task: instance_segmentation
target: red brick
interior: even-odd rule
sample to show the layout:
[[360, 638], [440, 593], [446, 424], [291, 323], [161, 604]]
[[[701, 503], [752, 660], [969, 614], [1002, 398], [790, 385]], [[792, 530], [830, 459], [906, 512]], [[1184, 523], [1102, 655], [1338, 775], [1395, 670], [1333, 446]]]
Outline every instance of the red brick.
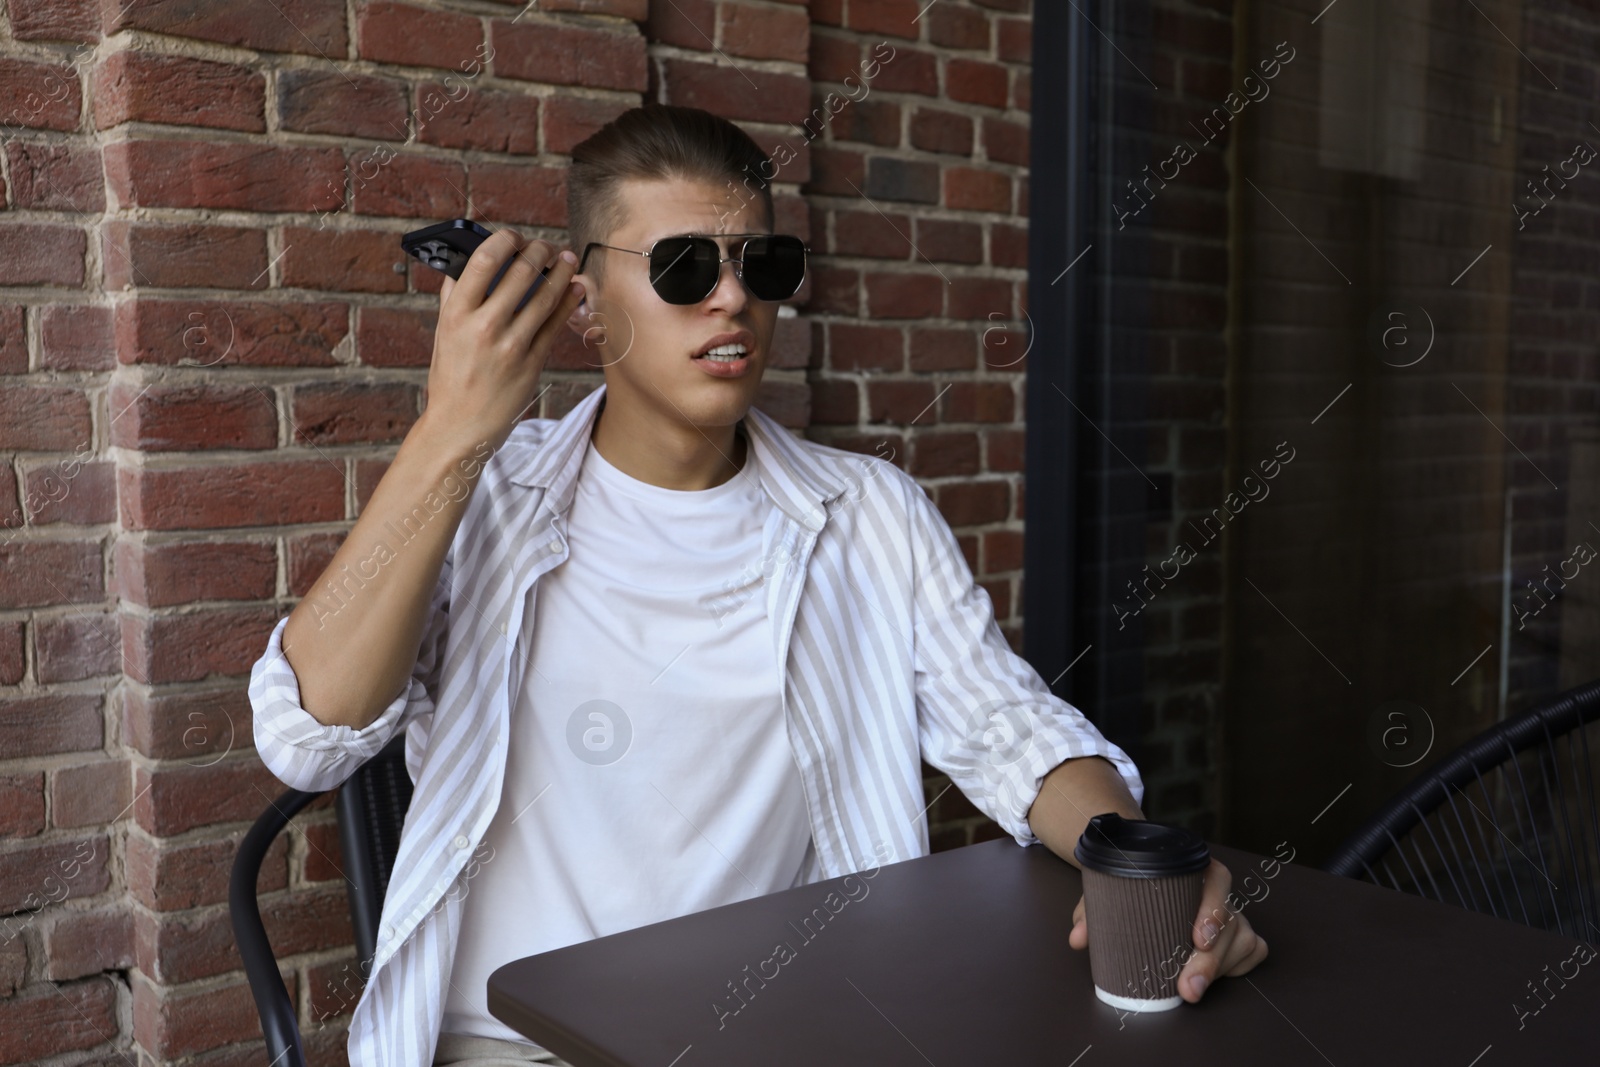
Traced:
[[806, 63], [809, 51], [809, 16], [803, 8], [784, 9], [769, 7], [756, 8], [739, 5], [722, 5], [721, 38], [723, 50], [730, 55]]
[[933, 383], [928, 381], [889, 380], [885, 381], [868, 381], [867, 386], [868, 413], [866, 421], [870, 423], [892, 423], [904, 426], [923, 419], [933, 422], [932, 406], [937, 394]]
[[[85, 305], [48, 304], [40, 308], [40, 342], [41, 364], [44, 369], [74, 371], [95, 371], [112, 369], [115, 365], [115, 352], [112, 325], [112, 310], [108, 307]], [[108, 220], [101, 228], [103, 234], [112, 223]], [[4, 355], [0, 353], [0, 364], [4, 363]], [[27, 353], [19, 347], [24, 357]]]
[[622, 102], [558, 95], [543, 98], [542, 113], [544, 148], [547, 152], [566, 154], [576, 145], [627, 109], [630, 105]]
[[901, 141], [901, 113], [898, 103], [873, 100], [850, 103], [843, 95], [829, 94], [814, 97], [813, 118], [807, 120], [806, 132], [819, 136], [822, 128], [818, 123], [831, 113], [835, 112], [829, 124], [835, 140], [867, 143], [890, 147], [897, 147]]
[[[243, 969], [227, 909], [217, 908], [183, 915], [141, 912], [135, 922], [134, 941], [137, 964], [143, 974], [172, 986]], [[347, 894], [342, 879], [336, 887], [274, 895], [259, 900], [262, 921], [275, 955], [280, 959], [309, 951], [350, 943], [353, 939]]]
[[395, 263], [402, 262], [403, 253], [391, 232], [286, 227], [283, 232], [283, 251], [278, 261], [282, 287], [330, 292], [398, 293], [406, 290], [405, 276], [394, 270]]
[[806, 192], [839, 195], [860, 196], [866, 181], [866, 158], [859, 150], [841, 149], [817, 145], [812, 148], [813, 168], [810, 182], [806, 185]]
[[848, 12], [848, 25], [851, 30], [915, 39], [920, 31], [917, 17], [923, 5], [916, 0], [851, 0]]
[[791, 317], [780, 317], [777, 321], [772, 343], [770, 367], [786, 369], [802, 369], [810, 366], [811, 346], [810, 324], [799, 315]]
[[1026, 433], [1021, 430], [990, 430], [984, 432], [986, 468], [992, 472], [1021, 472], [1025, 467]]
[[[41, 771], [31, 774], [23, 774], [0, 776], [0, 837], [17, 838], [36, 835], [43, 829], [45, 813], [44, 792], [44, 776]], [[0, 996], [6, 995], [0, 987]]]
[[896, 45], [894, 54], [883, 62], [872, 84], [875, 89], [887, 92], [907, 92], [930, 96], [939, 96], [937, 62], [933, 53]]
[[70, 451], [93, 440], [88, 399], [81, 388], [0, 384], [0, 449]]
[[257, 51], [299, 53], [325, 60], [329, 56], [345, 57], [348, 53], [345, 6], [318, 0], [274, 0], [270, 4], [220, 5], [117, 4], [108, 8], [103, 30], [108, 36], [122, 29], [137, 29], [168, 36], [237, 45]]
[[563, 227], [567, 224], [565, 169], [523, 164], [475, 163], [468, 165], [474, 208], [503, 223], [525, 224]]
[[183, 614], [140, 617], [129, 621], [126, 643], [129, 674], [148, 685], [179, 681], [199, 681], [213, 674], [246, 675], [266, 647], [268, 635], [282, 614], [274, 607], [255, 608], [218, 608]]
[[1030, 156], [1029, 128], [1027, 124], [987, 116], [983, 122], [985, 152], [990, 160], [1024, 166], [1028, 165]]
[[11, 35], [17, 40], [71, 41], [92, 44], [100, 39], [100, 14], [98, 5], [84, 0], [74, 3], [63, 3], [58, 0], [10, 0], [8, 7]]
[[948, 483], [940, 486], [937, 496], [938, 508], [951, 527], [969, 526], [1002, 521], [1008, 517], [1009, 509], [1008, 482], [995, 480]]
[[38, 144], [14, 141], [4, 146], [9, 166], [11, 206], [19, 209], [64, 211], [80, 214], [97, 214], [106, 211], [106, 199], [98, 148], [71, 144]]
[[625, 32], [574, 25], [515, 23], [497, 20], [491, 24], [491, 45], [494, 50], [494, 72], [497, 77], [564, 85], [643, 91], [647, 83], [645, 40], [632, 26]]
[[291, 596], [304, 597], [309, 593], [330, 562], [347, 535], [343, 532], [317, 532], [286, 538], [288, 590]]
[[812, 420], [814, 424], [830, 424], [855, 425], [860, 422], [860, 384], [851, 379], [824, 379], [812, 383]]
[[753, 69], [737, 70], [730, 66], [667, 58], [662, 61], [668, 103], [703, 108], [735, 121], [745, 120], [776, 123], [801, 121], [809, 110], [810, 92], [808, 79], [798, 75]]
[[977, 366], [977, 337], [971, 330], [938, 328], [919, 328], [912, 331], [910, 347], [911, 355], [911, 370], [917, 372], [974, 370]]
[[332, 881], [344, 882], [345, 876], [339, 826], [335, 820], [301, 826], [302, 832], [307, 845], [304, 857], [303, 879], [307, 882]]
[[992, 312], [985, 316], [993, 323], [982, 330], [980, 340], [984, 368], [989, 370], [1018, 374], [1026, 372], [1026, 356], [1032, 340], [1026, 331], [1001, 325], [1005, 318], [1005, 314]]
[[[857, 39], [828, 34], [811, 34], [808, 61], [808, 73], [814, 83], [830, 82], [842, 84], [846, 77], [854, 76], [859, 80], [861, 74], [862, 46]], [[812, 20], [816, 22], [816, 15], [813, 9]]]
[[253, 714], [244, 688], [237, 683], [225, 688], [191, 689], [173, 693], [155, 693], [140, 685], [126, 689], [122, 705], [122, 727], [126, 741], [136, 750], [153, 759], [181, 759], [186, 765], [201, 768], [216, 764], [233, 751], [253, 748]]
[[115, 907], [88, 911], [75, 911], [58, 915], [41, 925], [40, 935], [45, 963], [45, 978], [56, 982], [128, 968], [134, 964], [132, 915], [124, 907]]
[[[348, 169], [353, 183], [352, 208], [356, 214], [422, 219], [463, 217], [466, 213], [466, 177], [462, 165], [455, 160], [385, 155], [389, 151], [386, 147], [381, 150], [352, 152]], [[343, 189], [341, 172], [339, 190]]]
[[836, 236], [831, 252], [837, 255], [853, 255], [904, 260], [911, 252], [910, 237], [912, 226], [910, 218], [904, 214], [841, 210], [835, 213], [835, 228]]
[[28, 521], [34, 525], [69, 523], [87, 525], [109, 523], [115, 518], [114, 465], [109, 462], [83, 462], [74, 456], [46, 465], [27, 467], [24, 476], [24, 498], [29, 508]]
[[[0, 622], [0, 685], [14, 685], [21, 680], [25, 672], [24, 643], [24, 623], [20, 620], [8, 622]], [[0, 804], [0, 811], [5, 810]]]
[[[232, 865], [244, 833], [243, 829], [222, 840], [179, 843], [155, 840], [139, 833], [129, 833], [125, 852], [129, 895], [146, 907], [157, 911], [174, 911], [227, 902]], [[287, 855], [290, 836], [282, 833], [270, 844], [259, 871], [256, 889], [258, 895], [285, 888], [288, 882]]]
[[[404, 141], [409, 133], [406, 83], [400, 80], [351, 72], [326, 66], [283, 70], [278, 75], [278, 125], [280, 129], [308, 133], [398, 141]], [[448, 17], [436, 12], [434, 18]]]
[[916, 433], [912, 443], [912, 455], [906, 471], [917, 478], [929, 478], [976, 474], [979, 470], [978, 455], [978, 438], [976, 434], [964, 431], [946, 432], [923, 432]]
[[114, 323], [118, 359], [123, 363], [182, 364], [201, 366], [327, 366], [336, 363], [331, 352], [348, 333], [348, 308], [345, 304], [316, 301], [265, 303], [238, 301], [164, 300], [141, 298], [122, 302], [116, 307]]
[[85, 827], [109, 824], [126, 814], [130, 803], [130, 767], [126, 760], [103, 760], [58, 769], [51, 774], [51, 824], [59, 828]]
[[482, 22], [478, 17], [400, 3], [368, 2], [356, 7], [356, 40], [358, 57], [378, 63], [435, 68], [455, 68], [464, 74], [476, 70], [488, 52], [480, 47], [483, 43]]
[[255, 758], [229, 759], [211, 766], [165, 766], [157, 768], [135, 767], [133, 812], [140, 830], [158, 837], [174, 836], [199, 827], [231, 822], [251, 822], [283, 793], [285, 787]]
[[134, 49], [112, 52], [94, 73], [92, 106], [95, 129], [105, 130], [131, 121], [258, 132], [265, 131], [264, 107], [265, 81], [262, 73], [240, 66], [185, 56], [160, 54]]
[[428, 82], [417, 87], [418, 139], [424, 143], [446, 147], [509, 154], [532, 155], [539, 151], [539, 97], [530, 94], [475, 88], [463, 94], [453, 86]]
[[45, 285], [82, 288], [85, 280], [84, 262], [88, 239], [84, 230], [74, 226], [37, 223], [8, 222], [0, 231], [0, 286], [22, 286]]
[[0, 115], [4, 115], [7, 125], [36, 129], [66, 131], [78, 129], [81, 110], [81, 84], [78, 72], [68, 65], [39, 62], [7, 57], [0, 59]]
[[[390, 461], [386, 459], [377, 460], [358, 460], [356, 464], [356, 486], [358, 515], [364, 509], [377, 485], [390, 465]], [[550, 390], [552, 394], [562, 388], [561, 384], [553, 383]]]
[[990, 228], [990, 262], [995, 266], [1020, 268], [1025, 269], [1028, 265], [1028, 232], [1026, 226], [1016, 226], [997, 222]]
[[937, 317], [941, 314], [944, 284], [936, 275], [915, 273], [898, 272], [870, 274], [866, 280], [869, 313], [872, 318], [924, 318]]
[[830, 323], [825, 327], [828, 335], [828, 367], [835, 372], [870, 370], [898, 371], [904, 369], [904, 333], [899, 328], [841, 323]]
[[189, 468], [123, 468], [118, 471], [121, 520], [126, 529], [150, 530], [213, 529], [243, 526], [273, 526], [344, 519], [344, 467], [320, 458], [306, 461], [282, 461]]
[[1015, 392], [1008, 382], [967, 382], [954, 382], [944, 396], [941, 422], [1010, 422], [1015, 420]]
[[34, 625], [35, 662], [36, 679], [42, 684], [71, 681], [117, 673], [121, 667], [120, 625], [116, 615], [75, 611], [64, 616], [36, 617]]
[[[28, 369], [28, 352], [24, 308], [19, 305], [0, 305], [0, 374], [15, 374], [26, 373]], [[0, 193], [3, 193], [3, 183], [0, 183]]]
[[[107, 889], [110, 883], [108, 868], [109, 840], [105, 835], [92, 835], [74, 840], [59, 840], [8, 848], [0, 865], [0, 913], [37, 909], [53, 903], [92, 896]], [[7, 1029], [0, 1025], [0, 1034]]]
[[931, 108], [918, 108], [912, 117], [910, 129], [911, 142], [913, 146], [925, 150], [970, 157], [973, 149], [973, 123], [971, 118], [952, 112]]
[[665, 44], [700, 51], [710, 51], [714, 45], [712, 30], [716, 16], [716, 7], [713, 0], [673, 0], [671, 4], [653, 3], [644, 29], [648, 40], [652, 43]]
[[114, 584], [118, 595], [133, 603], [148, 607], [163, 607], [205, 600], [260, 600], [273, 598], [276, 586], [276, 548], [272, 541], [210, 541], [149, 543], [127, 539], [118, 542], [114, 553], [115, 575]]
[[954, 209], [966, 209], [1007, 213], [1011, 211], [1011, 181], [1008, 175], [991, 170], [954, 166], [944, 170], [944, 205]]
[[787, 428], [803, 430], [810, 423], [810, 390], [804, 383], [770, 378], [766, 378], [758, 387], [753, 403], [763, 411]]
[[9, 463], [0, 463], [0, 529], [12, 529], [24, 525], [25, 518], [19, 502], [18, 487], [15, 473]]
[[929, 6], [923, 17], [927, 21], [930, 42], [943, 47], [988, 51], [990, 45], [990, 20], [981, 12], [969, 7], [961, 7], [946, 3]]
[[811, 295], [806, 305], [807, 311], [855, 316], [860, 314], [860, 271], [818, 266], [807, 270], [811, 280]]
[[953, 100], [1004, 109], [1008, 99], [1008, 73], [1005, 67], [991, 62], [951, 57], [946, 66], [946, 93]]
[[1031, 111], [1031, 70], [1020, 70], [1016, 73], [1013, 83], [1012, 98], [1011, 102], [1013, 107], [1022, 111]]
[[992, 324], [1010, 320], [1012, 288], [1007, 280], [984, 277], [954, 277], [949, 286], [948, 318], [986, 320]]
[[416, 386], [398, 383], [358, 383], [338, 382], [295, 387], [292, 399], [292, 419], [294, 440], [298, 443], [331, 444], [369, 443], [397, 441], [404, 437], [418, 416], [418, 391]]
[[1032, 19], [1018, 18], [1002, 18], [995, 21], [998, 32], [996, 55], [1001, 60], [1026, 64], [1032, 64]]
[[16, 541], [8, 544], [0, 543], [0, 609], [78, 603], [103, 600], [104, 592], [100, 543], [93, 541]]
[[[568, 12], [611, 15], [636, 21], [644, 21], [649, 13], [649, 0], [542, 0], [541, 9], [548, 12]], [[500, 0], [500, 2], [514, 2], [522, 5], [525, 0]]]
[[[261, 1026], [250, 987], [241, 980], [238, 984], [196, 989], [165, 990], [136, 969], [129, 972], [134, 1036], [141, 1049], [163, 1061], [185, 1057], [193, 1053], [239, 1042], [261, 1043]], [[293, 972], [284, 979], [291, 1005], [296, 1002], [296, 981]]]
[[363, 307], [358, 310], [356, 333], [356, 350], [362, 362], [370, 366], [430, 366], [437, 323], [437, 311], [371, 307]]
[[[13, 936], [0, 940], [0, 998], [10, 998], [25, 984], [27, 974], [28, 952], [25, 939]], [[15, 920], [0, 920], [0, 929], [5, 928], [5, 924]]]
[[916, 230], [916, 248], [921, 255], [931, 261], [962, 263], [981, 263], [983, 258], [983, 240], [981, 227], [976, 223], [938, 219], [918, 218]]
[[8, 1063], [27, 1063], [68, 1052], [98, 1046], [119, 1033], [117, 986], [112, 980], [98, 976], [84, 981], [45, 986], [0, 1001], [0, 1050]]
[[116, 418], [110, 427], [113, 445], [152, 452], [179, 450], [227, 449], [272, 449], [278, 445], [277, 402], [272, 392], [261, 387], [190, 384], [168, 386], [155, 384], [137, 388], [132, 382], [117, 381], [109, 393], [109, 405]]
[[109, 143], [103, 150], [107, 177], [122, 208], [151, 207], [231, 209], [258, 212], [313, 211], [337, 207], [343, 200], [331, 187], [341, 189], [342, 153], [336, 149], [199, 141], [151, 140]]
[[[267, 236], [265, 231], [223, 226], [164, 226], [109, 218], [101, 229], [101, 246], [107, 290], [127, 290], [131, 288], [221, 288], [225, 290], [263, 290], [271, 285], [267, 273]], [[105, 316], [109, 331], [111, 309], [89, 309]], [[114, 359], [108, 347], [101, 358]]]

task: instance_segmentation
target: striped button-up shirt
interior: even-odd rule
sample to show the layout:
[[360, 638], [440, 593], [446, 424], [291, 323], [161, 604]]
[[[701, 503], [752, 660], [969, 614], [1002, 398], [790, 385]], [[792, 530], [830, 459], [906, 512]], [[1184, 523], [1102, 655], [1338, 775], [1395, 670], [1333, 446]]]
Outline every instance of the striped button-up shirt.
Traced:
[[[761, 486], [781, 515], [766, 525], [759, 584], [741, 583], [765, 600], [777, 660], [783, 718], [803, 787], [815, 845], [805, 884], [929, 853], [920, 759], [948, 775], [960, 791], [1023, 846], [1036, 842], [1026, 817], [1046, 774], [1066, 759], [1098, 754], [1115, 765], [1137, 802], [1144, 788], [1133, 761], [1047, 685], [1007, 642], [948, 525], [921, 486], [888, 460], [801, 440], [756, 407], [743, 419]], [[543, 576], [567, 558], [565, 518], [605, 388], [602, 384], [563, 418], [522, 421], [485, 464], [440, 572], [409, 684], [366, 728], [322, 724], [301, 706], [297, 680], [281, 650], [282, 618], [253, 669], [249, 688], [257, 749], [266, 766], [291, 788], [331, 790], [405, 728], [405, 760], [415, 787], [382, 911], [379, 941], [350, 1023], [349, 1058], [353, 1067], [427, 1064], [433, 1057], [465, 894], [453, 889], [498, 807], [507, 755], [508, 719], [524, 666], [512, 653]]]

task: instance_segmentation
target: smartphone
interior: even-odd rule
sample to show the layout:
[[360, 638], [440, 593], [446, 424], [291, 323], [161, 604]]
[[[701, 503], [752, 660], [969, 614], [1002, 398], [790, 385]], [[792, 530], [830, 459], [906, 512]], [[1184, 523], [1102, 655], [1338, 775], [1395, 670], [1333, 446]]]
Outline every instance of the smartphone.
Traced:
[[[458, 218], [404, 234], [401, 241], [404, 252], [457, 280], [471, 255], [493, 232], [468, 219]], [[519, 313], [549, 273], [549, 266], [542, 269], [514, 311]], [[486, 295], [491, 294], [513, 261], [509, 256], [489, 284]]]

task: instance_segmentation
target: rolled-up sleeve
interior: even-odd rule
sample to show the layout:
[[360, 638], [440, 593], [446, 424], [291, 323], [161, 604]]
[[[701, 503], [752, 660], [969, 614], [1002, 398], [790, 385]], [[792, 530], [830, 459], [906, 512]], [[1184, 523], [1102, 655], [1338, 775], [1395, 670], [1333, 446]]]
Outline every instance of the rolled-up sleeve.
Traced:
[[253, 733], [258, 754], [269, 770], [288, 787], [308, 791], [328, 791], [343, 782], [364, 762], [378, 753], [398, 731], [415, 722], [427, 729], [435, 709], [441, 661], [448, 624], [448, 591], [452, 564], [448, 554], [430, 601], [416, 660], [406, 685], [372, 722], [362, 729], [322, 723], [303, 708], [297, 676], [283, 652], [281, 641], [288, 617], [279, 620], [270, 635], [266, 650], [252, 667], [248, 693], [254, 716]]
[[1101, 755], [1117, 769], [1136, 803], [1142, 804], [1144, 787], [1136, 765], [1120, 747], [1107, 740], [1080, 710], [1053, 694], [1035, 669], [1012, 649], [997, 625], [989, 595], [974, 579], [953, 532], [920, 485], [910, 482], [915, 594], [914, 652], [920, 743], [924, 760], [944, 773], [981, 810], [1025, 846], [1038, 842], [1026, 818], [1046, 775], [1066, 759]]

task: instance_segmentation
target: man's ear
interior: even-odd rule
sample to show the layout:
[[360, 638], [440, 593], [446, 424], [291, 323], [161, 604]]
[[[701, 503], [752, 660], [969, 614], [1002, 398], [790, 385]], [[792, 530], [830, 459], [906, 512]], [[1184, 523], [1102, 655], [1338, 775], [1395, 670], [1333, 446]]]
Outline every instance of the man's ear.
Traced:
[[601, 316], [591, 314], [586, 297], [574, 308], [567, 318], [567, 324], [578, 337], [586, 342], [589, 331], [600, 326], [602, 321]]

